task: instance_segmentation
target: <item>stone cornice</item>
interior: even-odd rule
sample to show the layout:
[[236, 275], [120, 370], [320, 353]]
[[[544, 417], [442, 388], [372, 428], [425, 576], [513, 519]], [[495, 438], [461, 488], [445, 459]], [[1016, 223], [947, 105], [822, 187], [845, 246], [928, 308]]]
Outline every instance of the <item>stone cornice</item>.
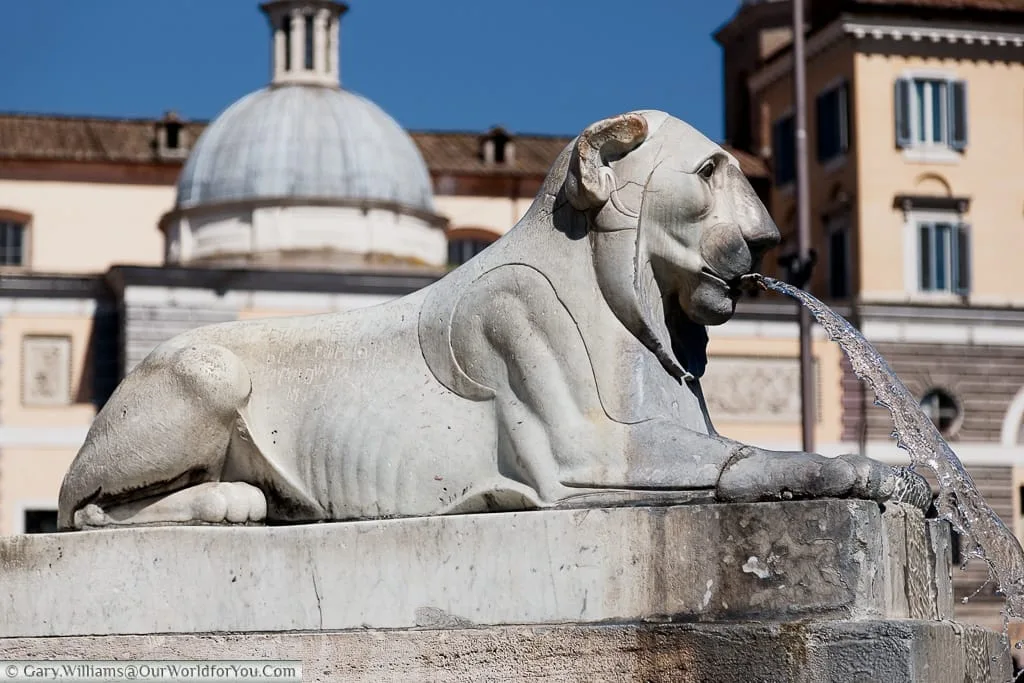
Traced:
[[158, 287], [208, 289], [223, 292], [241, 290], [258, 291], [374, 294], [398, 296], [411, 293], [433, 283], [443, 275], [443, 271], [399, 271], [373, 270], [343, 272], [318, 270], [302, 271], [290, 270], [171, 266], [154, 267], [140, 266], [113, 266], [106, 275], [106, 280], [115, 294], [122, 297], [126, 287]]
[[[920, 21], [889, 21], [855, 20], [844, 17], [837, 20], [811, 35], [806, 42], [806, 51], [808, 60], [849, 36], [856, 40], [877, 40], [906, 41], [914, 43], [955, 44], [970, 46], [1018, 48], [1024, 46], [1024, 29], [1008, 30], [1004, 27], [962, 25], [958, 26], [931, 25]], [[757, 93], [793, 71], [793, 53], [787, 50], [768, 62], [748, 78], [748, 84], [751, 91]]]
[[970, 205], [970, 197], [954, 197], [923, 195], [899, 194], [894, 197], [894, 208], [905, 211], [924, 210], [954, 211], [960, 213], [966, 213]]
[[13, 297], [54, 299], [93, 299], [109, 297], [110, 292], [106, 285], [102, 274], [72, 275], [53, 273], [26, 272], [4, 272], [0, 280], [0, 298]]
[[858, 311], [862, 320], [891, 321], [908, 321], [947, 324], [968, 327], [981, 324], [996, 325], [1024, 326], [1024, 308], [1004, 307], [960, 306], [866, 303], [858, 305]]
[[876, 40], [889, 39], [897, 41], [905, 39], [914, 42], [944, 43], [1003, 47], [1007, 46], [1020, 47], [1024, 44], [1024, 30], [1008, 31], [991, 27], [952, 27], [930, 26], [917, 22], [898, 23], [894, 22], [851, 22], [843, 22], [844, 32], [858, 39], [871, 38]]
[[262, 208], [307, 207], [341, 207], [356, 208], [367, 212], [371, 210], [382, 210], [412, 216], [424, 221], [432, 227], [443, 230], [448, 227], [449, 219], [439, 214], [410, 207], [400, 203], [387, 200], [354, 198], [346, 199], [327, 197], [310, 197], [283, 196], [255, 199], [248, 199], [205, 203], [197, 206], [175, 208], [164, 214], [159, 221], [158, 228], [162, 231], [166, 231], [169, 221], [185, 216], [192, 217], [207, 215], [215, 215], [233, 212], [243, 213]]

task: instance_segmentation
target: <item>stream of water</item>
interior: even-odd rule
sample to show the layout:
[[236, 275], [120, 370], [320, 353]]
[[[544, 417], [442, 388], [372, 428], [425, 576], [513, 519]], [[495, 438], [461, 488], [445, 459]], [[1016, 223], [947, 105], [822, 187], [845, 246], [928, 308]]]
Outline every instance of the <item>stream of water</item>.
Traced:
[[886, 408], [892, 417], [897, 445], [908, 453], [913, 466], [924, 465], [935, 473], [940, 488], [936, 502], [938, 513], [963, 535], [970, 545], [968, 557], [975, 557], [985, 562], [1000, 594], [1006, 599], [1004, 617], [1024, 619], [1024, 552], [1019, 541], [987, 504], [963, 465], [916, 400], [878, 352], [849, 322], [807, 292], [766, 276], [757, 275], [753, 278], [761, 286], [792, 297], [805, 306], [833, 341], [837, 342], [848, 358], [854, 371], [875, 393], [875, 404]]

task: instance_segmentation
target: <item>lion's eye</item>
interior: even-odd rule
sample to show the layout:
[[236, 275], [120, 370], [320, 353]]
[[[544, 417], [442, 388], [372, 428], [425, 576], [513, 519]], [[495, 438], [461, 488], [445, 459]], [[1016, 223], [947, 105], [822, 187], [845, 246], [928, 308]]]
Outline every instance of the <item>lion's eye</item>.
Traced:
[[697, 171], [698, 175], [705, 180], [711, 180], [716, 169], [716, 164], [714, 159], [708, 159]]

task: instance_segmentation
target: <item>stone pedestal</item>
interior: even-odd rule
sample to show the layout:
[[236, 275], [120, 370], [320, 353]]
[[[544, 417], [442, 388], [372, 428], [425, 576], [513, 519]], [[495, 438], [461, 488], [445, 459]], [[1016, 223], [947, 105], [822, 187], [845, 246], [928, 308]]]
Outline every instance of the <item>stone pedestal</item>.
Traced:
[[994, 632], [947, 622], [903, 620], [847, 622], [715, 623], [516, 626], [440, 629], [365, 630], [252, 634], [203, 634], [0, 639], [0, 659], [197, 660], [301, 660], [304, 681], [467, 683], [471, 681], [722, 683], [1010, 683], [1011, 673], [1002, 641]]
[[264, 658], [303, 660], [306, 680], [430, 680], [929, 681], [1009, 681], [1009, 655], [996, 633], [952, 623], [949, 538], [945, 523], [925, 521], [917, 511], [859, 501], [826, 500], [809, 502], [609, 508], [489, 514], [269, 528], [169, 527], [0, 538], [0, 579], [6, 603], [0, 623], [0, 658], [197, 659]]

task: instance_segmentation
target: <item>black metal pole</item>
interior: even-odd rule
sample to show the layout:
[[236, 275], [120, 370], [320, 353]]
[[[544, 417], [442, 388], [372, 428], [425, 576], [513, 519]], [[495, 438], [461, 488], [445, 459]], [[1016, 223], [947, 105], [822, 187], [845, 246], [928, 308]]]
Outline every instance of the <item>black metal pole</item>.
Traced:
[[[793, 53], [794, 69], [793, 74], [795, 117], [795, 148], [798, 255], [802, 267], [810, 267], [811, 236], [810, 231], [810, 215], [808, 189], [809, 185], [807, 147], [805, 49], [803, 0], [793, 0]], [[811, 316], [805, 307], [799, 306], [800, 368], [801, 392], [802, 441], [804, 452], [814, 452], [815, 405], [812, 350], [811, 345]]]

